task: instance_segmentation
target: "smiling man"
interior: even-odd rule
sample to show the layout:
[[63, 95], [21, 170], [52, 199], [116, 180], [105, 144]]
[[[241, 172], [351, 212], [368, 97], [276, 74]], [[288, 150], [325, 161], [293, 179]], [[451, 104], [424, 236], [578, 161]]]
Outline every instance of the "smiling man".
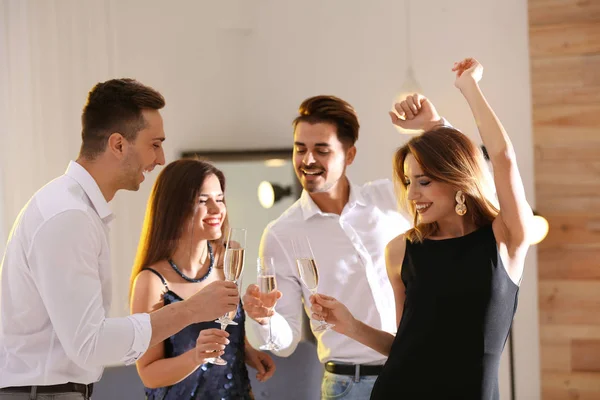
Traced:
[[[301, 337], [302, 305], [309, 316], [309, 291], [302, 285], [296, 266], [296, 262], [290, 242], [300, 236], [308, 237], [318, 268], [318, 292], [343, 299], [356, 318], [364, 322], [368, 321], [382, 330], [395, 333], [397, 329], [393, 290], [387, 276], [384, 257], [385, 247], [390, 240], [408, 229], [412, 225], [398, 211], [393, 185], [390, 180], [380, 180], [362, 185], [355, 185], [346, 177], [346, 170], [354, 161], [357, 150], [355, 146], [359, 132], [359, 122], [353, 107], [343, 100], [333, 96], [316, 96], [306, 100], [300, 105], [299, 114], [294, 121], [294, 150], [293, 161], [296, 174], [304, 189], [301, 198], [265, 229], [259, 255], [275, 259], [278, 292], [273, 295], [278, 298], [275, 314], [268, 307], [276, 299], [260, 295], [257, 286], [250, 286], [244, 297], [245, 310], [250, 317], [247, 324], [255, 346], [265, 343], [269, 332], [267, 316], [271, 314], [272, 333], [278, 348], [277, 355], [288, 356], [293, 353]], [[322, 388], [322, 398], [368, 399], [373, 385], [386, 358], [379, 353], [332, 330], [314, 331], [317, 325], [313, 323], [313, 330], [318, 342], [318, 357], [326, 365]], [[443, 122], [430, 102], [422, 96], [415, 96], [398, 106], [411, 129], [427, 128]]]
[[135, 362], [148, 348], [164, 340], [190, 324], [211, 320], [236, 308], [239, 300], [235, 284], [228, 282], [215, 282], [182, 303], [168, 306], [149, 314], [143, 313], [121, 318], [107, 318], [111, 303], [111, 274], [109, 236], [109, 224], [114, 218], [108, 204], [118, 190], [138, 190], [146, 173], [165, 162], [162, 146], [165, 136], [160, 110], [165, 104], [162, 94], [132, 79], [115, 79], [96, 85], [91, 91], [82, 115], [82, 143], [78, 160], [70, 162], [65, 174], [55, 179], [36, 192], [20, 213], [12, 229], [0, 270], [0, 399], [87, 399], [91, 396], [93, 383], [100, 379], [104, 365]]

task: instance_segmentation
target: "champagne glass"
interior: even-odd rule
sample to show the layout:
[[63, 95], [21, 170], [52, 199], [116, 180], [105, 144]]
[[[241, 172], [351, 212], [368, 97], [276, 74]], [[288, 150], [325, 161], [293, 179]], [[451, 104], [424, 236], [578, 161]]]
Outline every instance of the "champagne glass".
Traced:
[[[271, 293], [277, 289], [276, 276], [273, 258], [269, 257], [259, 257], [257, 260], [257, 279], [258, 285], [262, 294], [267, 294]], [[275, 351], [280, 349], [273, 340], [272, 333], [271, 317], [268, 317], [269, 336], [268, 337], [267, 343], [259, 347], [260, 350], [264, 350]], [[271, 304], [264, 304], [271, 310], [275, 305], [275, 303]]]
[[[224, 270], [225, 280], [237, 283], [243, 271], [244, 265], [244, 256], [246, 241], [246, 229], [230, 228], [227, 240], [223, 266]], [[227, 313], [215, 321], [216, 322], [222, 325], [239, 325], [229, 317], [229, 313]]]
[[[292, 239], [292, 248], [296, 262], [299, 275], [302, 282], [312, 295], [317, 295], [319, 278], [319, 274], [314, 255], [307, 236], [300, 236]], [[314, 330], [316, 332], [330, 330], [334, 325], [330, 324], [323, 320], [315, 320], [311, 318], [311, 321], [317, 322], [318, 324]]]
[[[238, 281], [242, 273], [244, 265], [244, 253], [246, 242], [246, 229], [230, 228], [227, 240], [223, 266], [224, 270], [225, 280], [238, 284]], [[229, 313], [227, 313], [215, 321], [220, 324], [221, 330], [225, 330], [228, 325], [237, 325], [239, 324], [230, 318]], [[219, 356], [214, 358], [207, 359], [206, 362], [217, 365], [227, 365], [227, 362]], [[233, 311], [235, 317], [237, 311]]]

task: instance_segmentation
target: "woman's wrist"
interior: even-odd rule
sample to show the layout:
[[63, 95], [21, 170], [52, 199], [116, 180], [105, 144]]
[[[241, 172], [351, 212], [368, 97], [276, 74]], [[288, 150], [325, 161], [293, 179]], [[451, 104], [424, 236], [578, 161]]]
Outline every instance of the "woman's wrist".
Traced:
[[467, 84], [461, 86], [460, 89], [461, 93], [467, 98], [474, 93], [478, 92], [479, 90], [479, 86], [476, 80], [474, 79], [469, 79]]
[[428, 122], [424, 125], [423, 129], [425, 132], [430, 131], [438, 127], [442, 127], [448, 125], [446, 120], [443, 118], [438, 116], [437, 119], [432, 120]]

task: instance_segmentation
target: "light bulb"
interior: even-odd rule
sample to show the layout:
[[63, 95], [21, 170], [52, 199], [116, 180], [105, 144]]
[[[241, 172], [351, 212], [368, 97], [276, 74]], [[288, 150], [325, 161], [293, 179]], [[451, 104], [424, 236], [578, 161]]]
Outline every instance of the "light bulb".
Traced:
[[259, 202], [263, 208], [268, 209], [274, 205], [275, 201], [275, 194], [274, 189], [270, 182], [266, 181], [262, 181], [258, 187], [258, 196]]
[[532, 223], [532, 230], [530, 236], [530, 244], [533, 245], [537, 244], [544, 240], [549, 230], [549, 225], [547, 220], [543, 217], [539, 215], [534, 215]]
[[269, 159], [265, 160], [264, 165], [268, 167], [281, 167], [286, 165], [287, 161], [288, 160], [283, 159], [273, 158], [274, 159]]

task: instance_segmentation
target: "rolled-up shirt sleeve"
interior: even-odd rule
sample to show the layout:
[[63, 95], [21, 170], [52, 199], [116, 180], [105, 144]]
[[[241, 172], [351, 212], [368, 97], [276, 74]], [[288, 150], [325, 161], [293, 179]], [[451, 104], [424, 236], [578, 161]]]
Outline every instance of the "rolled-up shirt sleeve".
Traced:
[[131, 351], [121, 361], [127, 365], [133, 364], [145, 353], [149, 346], [151, 339], [152, 331], [150, 319], [150, 315], [146, 313], [139, 313], [127, 317], [131, 322], [133, 326], [134, 334], [133, 342], [131, 346]]
[[39, 292], [59, 341], [70, 359], [81, 367], [102, 366], [119, 363], [132, 364], [147, 350], [152, 332], [149, 314], [140, 314], [119, 318], [107, 318], [104, 303], [99, 267], [99, 255], [101, 250], [103, 233], [84, 210], [68, 210], [49, 219], [36, 231], [27, 254], [31, 274]]

